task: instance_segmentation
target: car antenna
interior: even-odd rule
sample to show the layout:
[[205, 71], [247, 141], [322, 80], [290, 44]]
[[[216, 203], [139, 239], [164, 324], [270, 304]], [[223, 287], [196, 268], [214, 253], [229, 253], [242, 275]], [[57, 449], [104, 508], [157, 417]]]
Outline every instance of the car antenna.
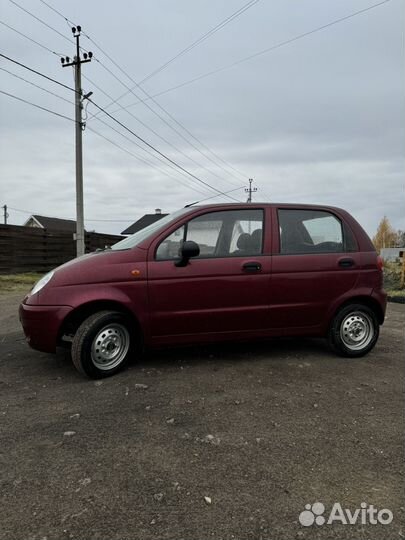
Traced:
[[196, 201], [191, 203], [190, 203], [184, 206], [184, 208], [188, 208], [194, 205], [199, 203], [200, 202], [202, 201]]
[[244, 186], [240, 186], [240, 187], [235, 188], [223, 193], [211, 196], [198, 201], [193, 202], [188, 204], [184, 206], [184, 208], [188, 208], [197, 204], [201, 202], [215, 198], [221, 195], [227, 195], [227, 194], [241, 189], [245, 187]]

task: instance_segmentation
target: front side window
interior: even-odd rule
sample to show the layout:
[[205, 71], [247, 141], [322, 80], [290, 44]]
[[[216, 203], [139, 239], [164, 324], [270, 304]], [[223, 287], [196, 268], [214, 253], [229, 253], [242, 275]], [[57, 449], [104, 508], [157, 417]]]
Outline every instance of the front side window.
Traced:
[[159, 246], [156, 254], [156, 258], [161, 260], [174, 259], [178, 258], [179, 254], [180, 248], [184, 240], [185, 231], [185, 227], [181, 225], [181, 227], [177, 229], [164, 240]]
[[263, 222], [263, 210], [253, 210], [235, 210], [212, 212], [196, 217], [177, 229], [162, 241], [157, 248], [156, 255], [156, 260], [165, 260], [178, 258], [182, 242], [186, 240], [196, 242], [200, 248], [199, 258], [245, 256], [262, 254]]
[[278, 209], [280, 233], [280, 253], [285, 254], [342, 252], [344, 248], [342, 226], [341, 221], [332, 214], [326, 211], [291, 209]]

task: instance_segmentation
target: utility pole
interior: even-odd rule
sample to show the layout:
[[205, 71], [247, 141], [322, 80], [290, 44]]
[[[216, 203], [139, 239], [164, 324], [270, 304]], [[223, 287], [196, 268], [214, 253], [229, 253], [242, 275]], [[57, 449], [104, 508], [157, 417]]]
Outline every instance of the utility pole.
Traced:
[[91, 62], [92, 52], [83, 52], [83, 58], [80, 57], [80, 42], [81, 26], [71, 28], [73, 35], [76, 40], [76, 54], [71, 62], [69, 57], [61, 58], [62, 67], [74, 66], [75, 79], [75, 134], [76, 156], [76, 253], [78, 257], [85, 253], [84, 211], [83, 186], [83, 163], [82, 140], [82, 133], [85, 127], [82, 117], [83, 103], [83, 94], [81, 84], [81, 63]]
[[247, 203], [251, 203], [252, 201], [252, 194], [253, 192], [257, 192], [257, 188], [256, 187], [252, 188], [253, 179], [249, 179], [249, 187], [247, 188], [245, 188], [245, 192], [249, 194], [248, 195]]
[[5, 205], [3, 206], [4, 214], [4, 224], [7, 225], [7, 219], [9, 216], [9, 215], [7, 211], [7, 205]]

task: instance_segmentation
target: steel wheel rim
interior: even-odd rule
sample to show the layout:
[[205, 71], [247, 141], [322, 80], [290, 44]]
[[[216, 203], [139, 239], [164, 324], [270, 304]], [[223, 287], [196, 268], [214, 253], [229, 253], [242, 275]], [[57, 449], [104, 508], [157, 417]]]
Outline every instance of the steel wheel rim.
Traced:
[[130, 338], [128, 330], [123, 325], [116, 323], [107, 325], [100, 330], [93, 341], [91, 349], [91, 358], [94, 365], [99, 369], [104, 371], [113, 369], [119, 365], [125, 358], [128, 352], [130, 343]]
[[371, 318], [364, 312], [357, 311], [349, 314], [345, 317], [341, 324], [340, 335], [342, 341], [348, 349], [355, 351], [367, 347], [372, 340], [374, 335], [374, 324]]

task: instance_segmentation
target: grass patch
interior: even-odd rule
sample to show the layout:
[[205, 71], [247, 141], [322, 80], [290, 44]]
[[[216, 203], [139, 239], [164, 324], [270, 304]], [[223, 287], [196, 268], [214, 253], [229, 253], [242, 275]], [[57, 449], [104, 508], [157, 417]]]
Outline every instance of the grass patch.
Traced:
[[394, 302], [405, 304], [405, 290], [403, 289], [401, 290], [386, 290], [388, 298], [389, 301]]
[[23, 273], [21, 274], [0, 275], [0, 293], [17, 292], [28, 292], [32, 287], [44, 274], [38, 273]]
[[386, 290], [389, 300], [396, 302], [405, 303], [405, 289], [400, 289], [401, 268], [402, 266], [400, 262], [384, 262], [384, 289]]

